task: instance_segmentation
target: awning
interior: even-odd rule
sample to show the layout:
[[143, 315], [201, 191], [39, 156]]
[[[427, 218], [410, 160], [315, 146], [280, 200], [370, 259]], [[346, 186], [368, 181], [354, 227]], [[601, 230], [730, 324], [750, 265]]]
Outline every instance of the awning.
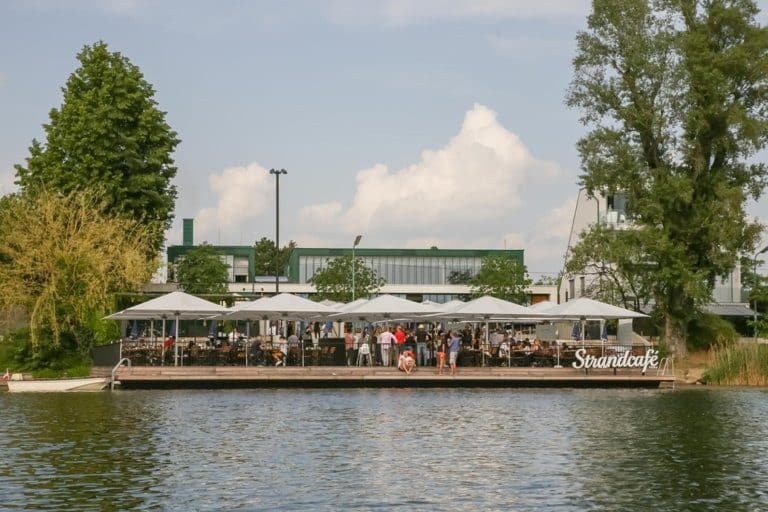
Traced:
[[743, 303], [712, 303], [704, 306], [703, 309], [707, 312], [718, 316], [731, 317], [750, 317], [754, 316], [754, 311], [745, 304]]

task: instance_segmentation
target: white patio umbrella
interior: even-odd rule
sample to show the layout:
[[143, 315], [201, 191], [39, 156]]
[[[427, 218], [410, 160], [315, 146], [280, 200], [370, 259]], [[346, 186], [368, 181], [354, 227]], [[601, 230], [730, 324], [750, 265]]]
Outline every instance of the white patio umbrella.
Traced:
[[589, 319], [601, 320], [601, 333], [603, 329], [602, 322], [607, 319], [615, 319], [638, 318], [648, 317], [648, 315], [585, 297], [581, 297], [558, 305], [544, 311], [545, 316], [555, 319], [577, 319], [580, 323], [580, 329], [582, 344], [584, 343], [585, 337], [585, 321]]
[[649, 316], [642, 313], [583, 297], [554, 306], [543, 311], [545, 317], [571, 319], [612, 319], [643, 318]]
[[[256, 318], [266, 320], [272, 319], [285, 320], [298, 320], [307, 321], [313, 318], [322, 317], [327, 317], [337, 312], [337, 310], [323, 304], [316, 302], [288, 293], [282, 293], [272, 297], [262, 298], [257, 300], [241, 304], [224, 317], [228, 319], [252, 319]], [[304, 363], [304, 353], [302, 349], [302, 366]]]
[[540, 312], [544, 312], [558, 305], [552, 301], [544, 300], [546, 301], [541, 301], [528, 307], [533, 310]]
[[175, 328], [176, 338], [174, 342], [174, 366], [178, 366], [178, 358], [179, 320], [190, 320], [207, 319], [228, 311], [225, 307], [180, 291], [176, 291], [141, 303], [106, 317], [106, 319], [163, 319], [163, 338], [165, 334], [165, 320], [169, 318], [175, 319]]
[[[450, 311], [439, 314], [434, 316], [457, 320], [484, 321], [485, 325], [485, 338], [487, 343], [489, 339], [489, 321], [494, 320], [506, 320], [518, 318], [528, 318], [541, 316], [541, 314], [524, 306], [508, 301], [489, 296], [484, 296], [463, 304]], [[483, 365], [485, 353], [483, 350]]]
[[400, 318], [412, 318], [421, 317], [440, 312], [436, 307], [422, 304], [390, 295], [384, 294], [353, 307], [342, 308], [342, 312], [332, 316], [333, 318], [353, 320], [372, 321], [376, 321]]

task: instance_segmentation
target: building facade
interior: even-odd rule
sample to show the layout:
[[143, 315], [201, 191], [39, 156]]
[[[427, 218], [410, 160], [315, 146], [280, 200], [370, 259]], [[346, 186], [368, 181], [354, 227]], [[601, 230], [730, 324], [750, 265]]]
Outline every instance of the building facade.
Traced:
[[[385, 249], [355, 248], [355, 257], [362, 259], [363, 265], [374, 270], [386, 283], [379, 291], [418, 301], [428, 300], [441, 303], [468, 296], [471, 292], [470, 285], [466, 284], [466, 278], [479, 272], [484, 256], [505, 256], [524, 265], [524, 250], [440, 249]], [[352, 248], [297, 248], [292, 251], [284, 276], [280, 276], [280, 291], [309, 296], [317, 292], [310, 281], [314, 274], [335, 258], [352, 254]], [[228, 287], [230, 292], [248, 296], [272, 295], [275, 291], [275, 276], [260, 276], [255, 274], [255, 255], [253, 246], [215, 246], [222, 258], [229, 267]], [[175, 283], [175, 266], [187, 252], [195, 248], [191, 219], [184, 219], [184, 237], [182, 246], [171, 246], [167, 247], [168, 273], [168, 284]], [[556, 287], [552, 285], [532, 285], [529, 289], [530, 301], [556, 300]]]
[[[632, 229], [632, 225], [627, 219], [625, 210], [627, 202], [626, 198], [620, 194], [593, 197], [588, 195], [586, 189], [580, 189], [571, 227], [565, 260], [566, 264], [572, 249], [579, 241], [581, 234], [594, 224], [601, 223], [617, 229]], [[747, 304], [742, 302], [741, 277], [740, 266], [738, 262], [733, 271], [727, 276], [716, 283], [713, 292], [713, 302], [704, 308], [714, 313], [724, 316], [748, 316], [752, 313]], [[583, 296], [594, 286], [599, 277], [595, 275], [577, 274], [566, 274], [564, 265], [563, 272], [563, 277], [558, 293], [559, 301], [563, 302]], [[729, 315], [721, 315], [727, 311]]]

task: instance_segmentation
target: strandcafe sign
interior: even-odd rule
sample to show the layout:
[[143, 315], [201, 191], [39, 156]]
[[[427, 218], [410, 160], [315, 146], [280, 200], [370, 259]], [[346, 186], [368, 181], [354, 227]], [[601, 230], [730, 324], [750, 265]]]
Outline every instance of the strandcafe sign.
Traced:
[[658, 368], [659, 354], [658, 350], [652, 349], [648, 349], [644, 355], [632, 355], [629, 350], [620, 355], [614, 355], [597, 357], [587, 354], [586, 348], [581, 348], [575, 352], [576, 361], [572, 363], [573, 368], [578, 369], [591, 369], [634, 368], [641, 368], [644, 374], [648, 368]]

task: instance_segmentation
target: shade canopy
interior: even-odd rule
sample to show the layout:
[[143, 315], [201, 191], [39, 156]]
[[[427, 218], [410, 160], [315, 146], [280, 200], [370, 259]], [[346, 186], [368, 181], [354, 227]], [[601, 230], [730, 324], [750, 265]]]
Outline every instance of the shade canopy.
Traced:
[[526, 307], [504, 300], [489, 296], [484, 296], [462, 304], [451, 311], [444, 312], [434, 316], [444, 318], [462, 320], [504, 320], [508, 319], [538, 317], [543, 315]]
[[648, 315], [591, 299], [585, 297], [581, 297], [558, 305], [546, 310], [544, 314], [550, 318], [577, 319], [583, 318], [590, 319], [617, 319], [640, 318], [647, 317]]
[[416, 318], [440, 312], [436, 307], [422, 304], [390, 295], [384, 294], [360, 304], [354, 307], [350, 307], [333, 317], [339, 319], [374, 321], [390, 319], [407, 318]]
[[540, 312], [545, 312], [554, 307], [558, 305], [552, 301], [544, 300], [530, 306], [528, 308]]
[[453, 311], [459, 308], [465, 306], [466, 302], [456, 299], [455, 299], [448, 302], [438, 305], [439, 311], [447, 313]]
[[311, 318], [328, 316], [338, 311], [321, 303], [316, 302], [288, 293], [283, 293], [275, 296], [262, 298], [249, 302], [239, 304], [222, 318], [237, 320], [261, 319], [266, 320], [274, 319], [291, 320], [306, 320]]
[[108, 316], [105, 318], [118, 320], [123, 319], [151, 319], [174, 318], [185, 320], [205, 319], [229, 311], [225, 307], [180, 291], [176, 291], [144, 302]]

